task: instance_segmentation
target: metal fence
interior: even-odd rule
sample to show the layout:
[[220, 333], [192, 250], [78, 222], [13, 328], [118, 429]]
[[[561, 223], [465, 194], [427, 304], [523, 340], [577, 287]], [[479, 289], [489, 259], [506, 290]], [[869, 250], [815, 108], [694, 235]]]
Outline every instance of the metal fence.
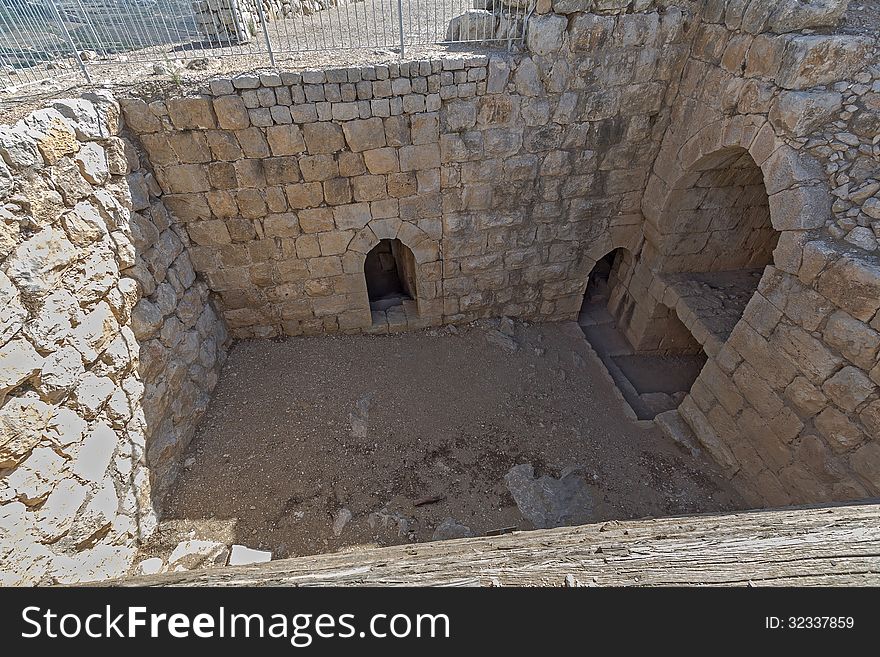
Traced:
[[521, 44], [535, 0], [0, 0], [0, 88], [9, 93], [23, 92], [40, 82], [78, 75], [88, 81], [105, 66], [135, 74], [133, 63], [153, 63], [156, 71], [170, 70], [184, 62], [209, 58], [243, 58], [242, 66], [278, 65], [281, 61], [308, 62], [308, 54], [341, 51], [383, 51], [404, 57], [408, 47], [468, 42], [511, 47]]

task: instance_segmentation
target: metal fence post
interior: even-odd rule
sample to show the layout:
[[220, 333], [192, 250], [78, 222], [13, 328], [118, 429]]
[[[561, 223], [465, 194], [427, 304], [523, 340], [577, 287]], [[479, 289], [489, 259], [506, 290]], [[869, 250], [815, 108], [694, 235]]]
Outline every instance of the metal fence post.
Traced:
[[87, 83], [91, 85], [92, 81], [89, 72], [67, 28], [66, 24], [62, 18], [56, 4], [56, 0], [50, 0], [51, 5], [56, 19], [61, 26], [68, 44], [72, 50]]
[[403, 58], [405, 55], [405, 39], [404, 30], [403, 11], [402, 0], [397, 0], [400, 36], [400, 58]]
[[268, 31], [266, 16], [263, 7], [262, 0], [255, 0], [260, 19], [262, 25], [262, 29], [267, 48], [271, 66], [277, 69], [274, 53]]

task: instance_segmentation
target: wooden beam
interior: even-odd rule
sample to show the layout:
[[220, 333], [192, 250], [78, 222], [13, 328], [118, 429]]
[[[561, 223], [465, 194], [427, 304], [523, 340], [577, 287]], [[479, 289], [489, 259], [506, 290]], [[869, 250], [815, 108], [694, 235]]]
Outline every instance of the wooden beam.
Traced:
[[543, 586], [587, 585], [592, 586], [733, 585], [880, 585], [880, 503], [846, 506], [795, 508], [629, 521], [613, 521], [600, 524], [381, 548], [366, 548], [337, 553], [285, 559], [264, 564], [155, 575], [108, 582], [112, 585], [149, 586], [322, 586], [334, 585]]

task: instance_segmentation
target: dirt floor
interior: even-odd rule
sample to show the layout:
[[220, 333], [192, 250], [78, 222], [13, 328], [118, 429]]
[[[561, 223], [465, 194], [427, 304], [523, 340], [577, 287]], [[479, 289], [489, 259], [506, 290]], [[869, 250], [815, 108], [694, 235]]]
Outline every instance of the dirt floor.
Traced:
[[[165, 523], [215, 525], [226, 540], [273, 552], [275, 558], [332, 551], [355, 545], [386, 545], [519, 528], [743, 508], [743, 504], [706, 461], [695, 458], [654, 428], [643, 428], [626, 418], [622, 400], [576, 323], [525, 326], [505, 320], [501, 324], [431, 330], [388, 336], [343, 336], [240, 342], [233, 348], [208, 411], [186, 455], [185, 467], [165, 504]], [[552, 513], [542, 515], [533, 508], [557, 504]]]

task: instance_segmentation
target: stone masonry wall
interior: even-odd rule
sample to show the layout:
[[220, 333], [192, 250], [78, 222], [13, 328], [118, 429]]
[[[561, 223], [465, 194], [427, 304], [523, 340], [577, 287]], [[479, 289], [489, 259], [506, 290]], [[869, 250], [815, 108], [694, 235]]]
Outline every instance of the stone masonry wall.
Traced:
[[[163, 200], [184, 223], [195, 246], [191, 253], [196, 269], [205, 275], [233, 334], [239, 337], [372, 330], [363, 270], [365, 255], [380, 239], [400, 239], [416, 255], [419, 326], [503, 315], [548, 319], [575, 315], [592, 262], [584, 251], [638, 232], [640, 197], [668, 117], [663, 102], [686, 56], [684, 13], [671, 7], [639, 14], [575, 15], [570, 31], [565, 16], [546, 16], [533, 32], [532, 56], [448, 55], [441, 59], [322, 71], [237, 76], [213, 81], [204, 96], [123, 104], [129, 125], [138, 133], [164, 192]], [[597, 43], [597, 20], [609, 31]]]
[[[880, 228], [873, 216], [880, 188], [880, 104], [880, 58], [876, 38], [830, 30], [848, 3], [799, 3], [707, 2], [693, 34], [693, 45], [682, 75], [679, 95], [672, 99], [672, 119], [643, 198], [645, 242], [626, 293], [636, 306], [629, 328], [633, 342], [658, 340], [670, 314], [683, 321], [704, 344], [709, 361], [679, 411], [704, 445], [753, 504], [781, 504], [853, 499], [880, 494], [880, 332], [880, 266], [875, 251]], [[759, 166], [769, 199], [770, 221], [778, 236], [778, 247], [742, 317], [726, 341], [708, 341], [694, 304], [678, 299], [663, 274], [670, 271], [708, 271], [707, 262], [693, 262], [683, 268], [674, 248], [689, 236], [676, 233], [683, 206], [698, 193], [705, 163], [732, 151]], [[770, 18], [784, 10], [790, 11], [780, 27]]]
[[[155, 184], [141, 169], [133, 146], [119, 135], [120, 112], [117, 103], [105, 92], [70, 100], [60, 100], [11, 127], [0, 127], [0, 427], [0, 585], [82, 581], [122, 575], [127, 571], [140, 537], [150, 534], [156, 521], [150, 485], [161, 488], [171, 469], [166, 463], [192, 429], [216, 379], [224, 336], [222, 325], [208, 306], [206, 286], [197, 279], [185, 252], [187, 238], [156, 197]], [[152, 328], [161, 326], [161, 339], [145, 340]]]

